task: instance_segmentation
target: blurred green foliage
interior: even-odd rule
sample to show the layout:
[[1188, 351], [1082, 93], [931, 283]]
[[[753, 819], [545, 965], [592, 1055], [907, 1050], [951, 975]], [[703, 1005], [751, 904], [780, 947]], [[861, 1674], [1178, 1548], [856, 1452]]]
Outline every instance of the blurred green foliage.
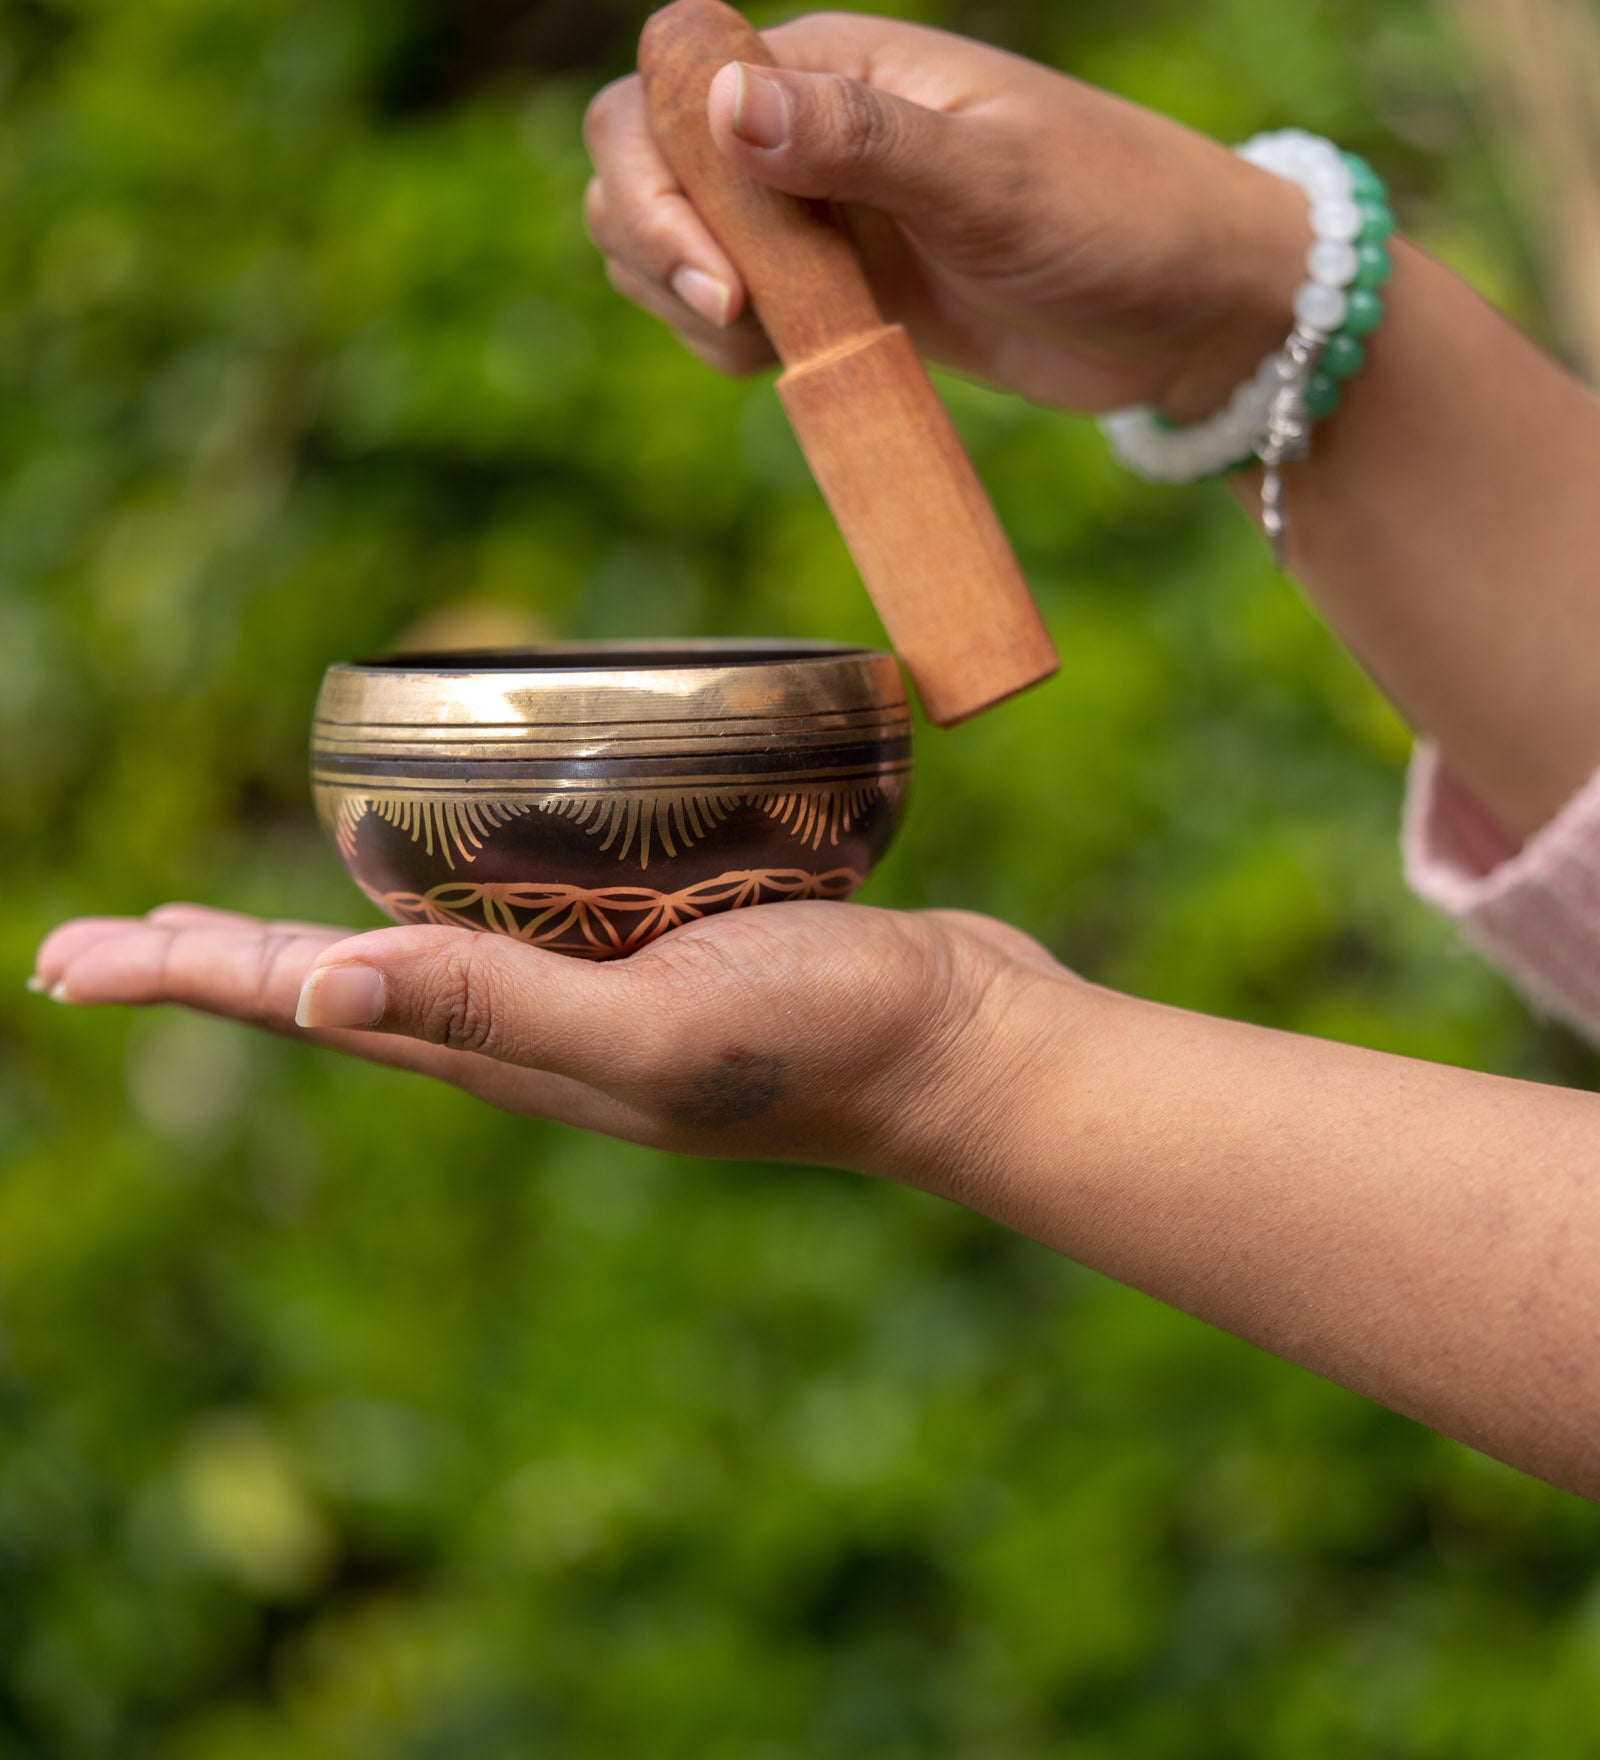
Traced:
[[[323, 665], [403, 637], [765, 632], [876, 639], [872, 615], [764, 383], [720, 382], [606, 290], [579, 224], [584, 97], [627, 62], [637, 7], [362, 0], [10, 0], [0, 11], [0, 826], [9, 878], [0, 1106], [0, 1756], [276, 1760], [718, 1757], [1475, 1757], [1593, 1753], [1600, 1744], [1600, 1515], [930, 1198], [833, 1173], [687, 1162], [496, 1116], [458, 1095], [194, 1018], [56, 1012], [20, 990], [36, 938], [67, 913], [136, 911], [178, 895], [274, 914], [371, 921], [312, 824], [303, 767], [308, 712]], [[1536, 1024], [1401, 891], [1393, 843], [1405, 734], [1269, 564], [1222, 491], [1158, 491], [1115, 471], [1089, 425], [952, 382], [950, 398], [1062, 645], [1061, 680], [957, 733], [924, 735], [913, 822], [868, 897], [998, 912], [1098, 978], [1181, 1003], [1436, 1058], [1589, 1083], [1593, 1062]], [[1418, 0], [1090, 0], [1075, 6], [929, 3], [900, 10], [993, 37], [1230, 137], [1291, 120], [1334, 133], [1388, 171], [1409, 225], [1537, 328], [1525, 244], [1433, 13]]]

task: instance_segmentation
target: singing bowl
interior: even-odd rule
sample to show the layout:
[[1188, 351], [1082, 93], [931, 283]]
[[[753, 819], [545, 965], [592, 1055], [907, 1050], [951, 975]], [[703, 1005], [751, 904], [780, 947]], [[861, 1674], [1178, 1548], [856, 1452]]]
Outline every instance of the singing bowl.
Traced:
[[899, 669], [891, 654], [830, 643], [745, 640], [563, 643], [518, 650], [395, 655], [331, 666], [318, 696], [312, 737], [312, 780], [318, 814], [358, 887], [394, 921], [470, 927], [593, 960], [624, 956], [676, 927], [722, 911], [775, 901], [849, 898], [885, 852], [904, 814], [911, 767], [910, 717]]

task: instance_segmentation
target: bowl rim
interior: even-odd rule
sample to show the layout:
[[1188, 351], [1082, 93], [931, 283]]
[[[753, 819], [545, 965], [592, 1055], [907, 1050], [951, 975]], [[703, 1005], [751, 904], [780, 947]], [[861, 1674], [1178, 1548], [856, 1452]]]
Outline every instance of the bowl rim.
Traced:
[[393, 655], [329, 666], [313, 716], [313, 748], [331, 756], [409, 747], [414, 756], [439, 745], [534, 756], [533, 747], [577, 756], [637, 744], [660, 751], [662, 740], [730, 749], [730, 740], [768, 744], [775, 737], [830, 741], [842, 734], [909, 732], [910, 710], [903, 677], [892, 653], [849, 644], [772, 638], [677, 638], [646, 644], [625, 641], [549, 643], [500, 650], [472, 649]]
[[520, 677], [544, 673], [564, 678], [581, 671], [598, 672], [707, 669], [749, 665], [760, 666], [853, 658], [893, 658], [884, 651], [861, 644], [811, 638], [755, 637], [644, 637], [564, 640], [490, 648], [402, 650], [332, 663], [327, 671], [363, 673], [380, 677], [429, 673], [444, 676], [505, 673]]

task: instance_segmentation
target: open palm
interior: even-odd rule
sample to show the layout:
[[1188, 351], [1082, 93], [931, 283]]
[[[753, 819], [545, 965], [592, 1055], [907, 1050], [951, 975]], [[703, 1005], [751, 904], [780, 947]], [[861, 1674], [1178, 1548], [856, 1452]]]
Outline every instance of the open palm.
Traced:
[[[86, 918], [60, 926], [39, 949], [36, 982], [70, 1004], [176, 1004], [314, 1041], [380, 1063], [435, 1077], [510, 1111], [550, 1118], [650, 1145], [706, 1154], [825, 1161], [934, 1179], [955, 1119], [982, 1119], [995, 1088], [982, 1071], [991, 1027], [1016, 983], [1042, 979], [1077, 984], [1036, 942], [1003, 924], [963, 912], [903, 913], [836, 903], [790, 903], [726, 913], [679, 930], [624, 961], [593, 964], [464, 928], [414, 927], [358, 931], [300, 922], [268, 922], [186, 903], [164, 906], [142, 918]], [[361, 1028], [327, 1023], [315, 997], [333, 997], [350, 971], [382, 974], [376, 1010]]]

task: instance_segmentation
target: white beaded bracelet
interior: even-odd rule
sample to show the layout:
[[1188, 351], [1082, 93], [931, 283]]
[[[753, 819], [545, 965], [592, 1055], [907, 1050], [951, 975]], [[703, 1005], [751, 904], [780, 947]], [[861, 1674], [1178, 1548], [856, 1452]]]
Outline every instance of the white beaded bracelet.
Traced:
[[1348, 290], [1358, 270], [1356, 242], [1364, 224], [1350, 169], [1336, 145], [1301, 129], [1258, 134], [1234, 150], [1249, 162], [1299, 184], [1309, 198], [1313, 241], [1305, 257], [1309, 277], [1293, 296], [1295, 329], [1288, 345], [1264, 358], [1253, 376], [1240, 383], [1224, 407], [1203, 420], [1181, 427], [1171, 426], [1146, 406], [1134, 406], [1103, 415], [1099, 423], [1115, 456], [1123, 465], [1149, 480], [1180, 484], [1221, 472], [1247, 458], [1266, 429], [1275, 401], [1287, 382], [1302, 382], [1316, 362], [1316, 348], [1345, 323]]

